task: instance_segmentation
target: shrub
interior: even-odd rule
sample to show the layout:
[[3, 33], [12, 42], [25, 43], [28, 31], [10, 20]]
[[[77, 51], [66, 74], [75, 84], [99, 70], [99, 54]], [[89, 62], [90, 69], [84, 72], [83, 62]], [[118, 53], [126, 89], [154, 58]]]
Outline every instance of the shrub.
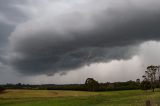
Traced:
[[142, 90], [146, 90], [151, 89], [151, 83], [149, 81], [145, 80], [146, 81], [142, 81], [141, 84], [141, 88]]

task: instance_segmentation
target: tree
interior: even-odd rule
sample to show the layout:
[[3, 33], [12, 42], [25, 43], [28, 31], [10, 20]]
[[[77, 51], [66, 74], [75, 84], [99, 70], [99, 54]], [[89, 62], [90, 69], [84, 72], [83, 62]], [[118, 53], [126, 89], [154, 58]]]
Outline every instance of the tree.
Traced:
[[145, 72], [146, 75], [142, 76], [143, 77], [145, 82], [142, 83], [145, 83], [148, 82], [146, 83], [150, 82], [153, 93], [155, 88], [156, 84], [155, 86], [156, 82], [156, 74], [158, 70], [158, 66], [156, 66], [150, 65], [152, 66], [148, 66], [146, 71]]
[[160, 66], [157, 66], [158, 70], [158, 85], [160, 88]]
[[99, 83], [92, 78], [87, 78], [85, 84], [89, 92], [90, 91], [97, 91], [99, 88]]
[[150, 81], [144, 80], [143, 80], [140, 85], [142, 90], [146, 90], [151, 89], [151, 85]]

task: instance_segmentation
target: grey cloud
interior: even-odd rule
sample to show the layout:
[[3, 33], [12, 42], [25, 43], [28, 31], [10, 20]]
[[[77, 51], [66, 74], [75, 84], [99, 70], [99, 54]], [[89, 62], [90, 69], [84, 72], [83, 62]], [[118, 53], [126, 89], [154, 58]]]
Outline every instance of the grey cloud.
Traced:
[[12, 25], [16, 26], [14, 25], [21, 23], [19, 22], [24, 22], [28, 17], [26, 13], [23, 12], [23, 10], [20, 10], [22, 9], [17, 6], [22, 6], [22, 7], [26, 5], [28, 2], [24, 0], [1, 0], [0, 3], [0, 22], [6, 24]]
[[8, 42], [8, 38], [14, 30], [17, 24], [21, 23], [19, 22], [25, 22], [23, 21], [27, 19], [27, 18], [25, 14], [26, 13], [24, 13], [17, 7], [15, 6], [19, 5], [23, 5], [28, 2], [26, 2], [21, 0], [1, 0], [0, 3], [0, 56], [3, 57], [8, 54], [5, 52], [7, 52]]
[[[111, 60], [116, 59], [118, 60], [123, 59], [127, 59], [131, 58], [131, 53], [132, 55], [134, 54], [130, 48], [131, 47], [122, 47], [120, 48], [118, 47], [113, 49], [99, 48], [87, 48], [79, 49], [76, 51], [66, 52], [62, 55], [63, 54], [57, 54], [60, 52], [55, 53], [55, 52], [51, 50], [51, 53], [45, 54], [45, 52], [41, 51], [41, 53], [31, 54], [28, 57], [28, 53], [26, 57], [18, 58], [16, 57], [17, 60], [12, 61], [12, 65], [15, 66], [16, 69], [20, 70], [20, 72], [31, 75], [42, 74], [52, 75], [58, 72], [61, 72], [70, 70], [79, 68], [86, 65], [90, 65], [92, 63], [104, 62], [108, 62]], [[49, 47], [48, 51], [50, 49]], [[135, 50], [137, 50], [136, 47]]]
[[[135, 45], [137, 45], [143, 42], [151, 40], [159, 40], [160, 29], [160, 2], [156, 0], [148, 0], [141, 2], [137, 0], [130, 0], [128, 1], [122, 0], [122, 4], [117, 5], [118, 1], [114, 2], [102, 0], [98, 2], [94, 0], [84, 5], [78, 5], [78, 7], [74, 7], [75, 9], [70, 12], [65, 12], [59, 15], [55, 15], [43, 16], [39, 19], [38, 17], [23, 24], [19, 25], [10, 37], [10, 40], [12, 53], [10, 56], [11, 65], [20, 72], [24, 74], [34, 75], [37, 74], [53, 74], [78, 68], [87, 65], [94, 63], [101, 62], [107, 62], [114, 59], [120, 60], [121, 59], [128, 59], [137, 53], [133, 51], [138, 49], [137, 48], [133, 49]], [[112, 3], [108, 8], [107, 3]], [[95, 6], [92, 7], [90, 3]], [[81, 9], [83, 8], [87, 10]]]
[[6, 43], [7, 45], [8, 39], [8, 38], [13, 30], [14, 30], [14, 27], [6, 24], [0, 23], [0, 47], [3, 47]]

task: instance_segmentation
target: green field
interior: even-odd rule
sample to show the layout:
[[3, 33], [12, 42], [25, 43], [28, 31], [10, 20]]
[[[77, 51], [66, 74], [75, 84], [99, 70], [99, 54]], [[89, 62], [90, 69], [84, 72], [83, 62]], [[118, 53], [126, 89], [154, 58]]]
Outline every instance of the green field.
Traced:
[[134, 90], [117, 91], [99, 92], [93, 92], [73, 91], [66, 91], [46, 90], [7, 90], [2, 94], [0, 94], [0, 106], [144, 106], [145, 101], [148, 99], [152, 101], [152, 105], [155, 106], [160, 106], [160, 90], [156, 90], [154, 93], [150, 91]]

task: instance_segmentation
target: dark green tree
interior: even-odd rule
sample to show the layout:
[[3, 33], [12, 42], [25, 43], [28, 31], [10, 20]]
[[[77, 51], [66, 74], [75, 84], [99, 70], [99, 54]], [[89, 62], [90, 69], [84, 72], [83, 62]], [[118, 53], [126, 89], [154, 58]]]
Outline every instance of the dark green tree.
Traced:
[[97, 91], [99, 89], [99, 85], [98, 81], [96, 81], [92, 78], [87, 78], [86, 82], [85, 83], [86, 88], [87, 86], [88, 91]]
[[158, 66], [156, 66], [150, 65], [152, 66], [148, 66], [146, 71], [145, 72], [146, 75], [142, 76], [144, 78], [144, 82], [141, 84], [146, 83], [150, 82], [150, 83], [153, 93], [156, 86], [156, 75], [158, 71]]
[[149, 81], [150, 81], [152, 90], [154, 92], [155, 87], [156, 85], [155, 86], [156, 82], [156, 74], [158, 70], [158, 67], [156, 66], [150, 65], [152, 66], [148, 66], [147, 69], [148, 70], [144, 72], [148, 75], [147, 76]]
[[140, 85], [142, 90], [146, 90], [151, 89], [151, 85], [150, 81], [144, 80], [140, 83], [142, 84]]

